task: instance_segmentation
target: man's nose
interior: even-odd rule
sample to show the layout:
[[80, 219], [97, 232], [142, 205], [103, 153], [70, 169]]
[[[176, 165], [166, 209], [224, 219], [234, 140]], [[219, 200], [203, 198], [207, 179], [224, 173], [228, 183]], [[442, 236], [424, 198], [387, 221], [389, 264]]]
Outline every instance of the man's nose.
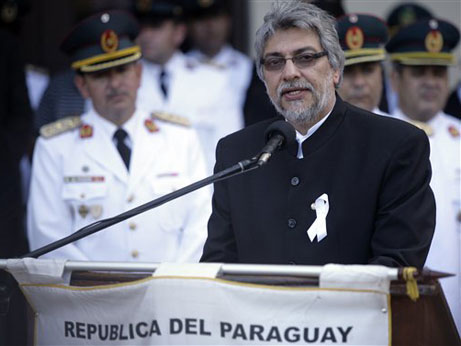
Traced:
[[292, 59], [287, 59], [285, 63], [285, 65], [282, 71], [284, 81], [285, 80], [290, 80], [301, 77], [300, 76], [300, 71], [298, 67], [294, 64]]
[[108, 82], [109, 86], [113, 88], [117, 88], [120, 84], [122, 80], [121, 74], [116, 71], [111, 71], [109, 74], [108, 78]]

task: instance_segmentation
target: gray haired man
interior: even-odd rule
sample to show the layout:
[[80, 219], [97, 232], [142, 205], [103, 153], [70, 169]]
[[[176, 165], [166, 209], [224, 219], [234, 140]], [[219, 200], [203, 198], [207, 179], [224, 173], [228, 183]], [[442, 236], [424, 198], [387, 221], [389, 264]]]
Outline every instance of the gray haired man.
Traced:
[[212, 213], [208, 226], [208, 235], [201, 261], [216, 262], [264, 263], [323, 265], [327, 263], [360, 264], [372, 263], [393, 266], [423, 266], [433, 234], [435, 218], [434, 198], [429, 185], [431, 174], [429, 159], [429, 144], [424, 132], [406, 123], [385, 117], [377, 117], [366, 111], [344, 103], [335, 93], [341, 81], [344, 63], [344, 55], [338, 40], [334, 19], [315, 6], [299, 1], [277, 2], [264, 18], [264, 23], [256, 34], [256, 49], [258, 74], [265, 84], [271, 100], [281, 117], [258, 123], [226, 137], [218, 143], [216, 171], [257, 154], [264, 143], [264, 132], [273, 121], [284, 119], [296, 128], [297, 141], [278, 154], [264, 167], [248, 174], [215, 184]]

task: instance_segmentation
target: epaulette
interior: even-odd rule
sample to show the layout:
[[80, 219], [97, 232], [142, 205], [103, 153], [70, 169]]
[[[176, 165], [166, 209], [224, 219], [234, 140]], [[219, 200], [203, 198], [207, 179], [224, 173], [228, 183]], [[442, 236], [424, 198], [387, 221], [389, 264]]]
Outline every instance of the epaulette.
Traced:
[[190, 120], [185, 117], [180, 116], [165, 112], [154, 112], [152, 113], [151, 114], [151, 118], [175, 124], [180, 125], [187, 127], [191, 126]]
[[45, 138], [50, 138], [68, 131], [80, 127], [82, 123], [80, 116], [70, 116], [58, 120], [49, 124], [45, 125], [40, 128], [40, 135]]
[[415, 126], [424, 131], [428, 137], [432, 136], [434, 132], [432, 126], [429, 125], [423, 122], [414, 120], [410, 120], [410, 123]]

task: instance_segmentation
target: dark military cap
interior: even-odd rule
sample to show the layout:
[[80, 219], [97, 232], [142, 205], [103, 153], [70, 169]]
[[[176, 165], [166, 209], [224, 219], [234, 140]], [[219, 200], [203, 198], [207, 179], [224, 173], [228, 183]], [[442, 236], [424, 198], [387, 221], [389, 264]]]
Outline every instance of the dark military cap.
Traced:
[[182, 20], [184, 13], [182, 4], [180, 0], [134, 0], [134, 13], [140, 21], [142, 23], [157, 23], [167, 19]]
[[221, 14], [225, 14], [230, 12], [230, 6], [229, 1], [225, 0], [182, 0], [184, 5], [185, 10], [189, 18], [202, 18], [213, 17]]
[[443, 20], [435, 19], [423, 20], [403, 28], [387, 43], [386, 49], [389, 54], [392, 61], [405, 65], [440, 65], [445, 66], [455, 64], [456, 60], [455, 55], [451, 53], [458, 43], [460, 38], [459, 30], [453, 25]]
[[72, 68], [84, 72], [92, 72], [110, 68], [132, 62], [138, 60], [141, 56], [141, 52], [140, 47], [135, 44], [134, 40], [138, 34], [139, 30], [136, 20], [128, 13], [116, 10], [98, 13], [82, 21], [74, 28], [61, 45], [61, 49], [71, 57], [72, 61]]
[[389, 28], [390, 34], [392, 36], [398, 31], [402, 28], [423, 19], [428, 19], [433, 17], [432, 13], [427, 9], [419, 4], [413, 3], [404, 3], [395, 7], [389, 14], [387, 18], [387, 24]]
[[386, 24], [379, 18], [371, 15], [350, 13], [342, 17], [337, 20], [337, 30], [341, 46], [345, 53], [345, 66], [349, 65], [366, 62], [382, 61], [386, 58], [384, 46], [388, 38], [388, 32]]
[[338, 18], [346, 14], [343, 5], [342, 0], [312, 0], [311, 3], [312, 4], [322, 9], [331, 15], [336, 18]]

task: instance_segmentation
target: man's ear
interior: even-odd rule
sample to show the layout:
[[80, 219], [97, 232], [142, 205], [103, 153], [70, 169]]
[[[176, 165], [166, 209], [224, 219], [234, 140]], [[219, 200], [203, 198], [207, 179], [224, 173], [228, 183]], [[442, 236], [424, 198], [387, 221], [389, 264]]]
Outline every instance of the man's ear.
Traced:
[[87, 99], [88, 98], [90, 97], [87, 84], [84, 76], [77, 74], [76, 74], [74, 78], [74, 83], [78, 89], [83, 98]]

